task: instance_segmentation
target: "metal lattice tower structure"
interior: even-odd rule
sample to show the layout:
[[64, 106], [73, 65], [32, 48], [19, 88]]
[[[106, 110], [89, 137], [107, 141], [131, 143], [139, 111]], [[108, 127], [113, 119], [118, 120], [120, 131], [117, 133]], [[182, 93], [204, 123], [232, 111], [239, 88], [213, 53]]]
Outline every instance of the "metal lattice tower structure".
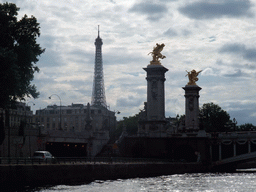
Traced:
[[102, 58], [102, 47], [103, 43], [101, 37], [100, 39], [99, 30], [99, 25], [98, 27], [98, 36], [95, 41], [95, 43], [94, 43], [96, 48], [95, 59], [94, 76], [93, 87], [91, 104], [92, 106], [101, 107], [107, 108], [106, 98], [105, 94], [104, 79], [103, 69]]

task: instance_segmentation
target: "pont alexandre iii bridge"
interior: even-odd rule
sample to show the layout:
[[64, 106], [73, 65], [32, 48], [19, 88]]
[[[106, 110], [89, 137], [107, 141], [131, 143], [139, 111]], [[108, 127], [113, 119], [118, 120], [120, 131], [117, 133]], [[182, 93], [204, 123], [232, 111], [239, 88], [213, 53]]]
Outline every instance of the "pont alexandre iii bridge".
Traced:
[[213, 166], [218, 167], [226, 167], [231, 166], [236, 167], [238, 164], [243, 163], [250, 161], [252, 161], [256, 159], [256, 132], [252, 131], [247, 131], [249, 132], [229, 132], [215, 133], [211, 134], [210, 145], [210, 153], [213, 164]]
[[203, 130], [199, 130], [199, 92], [202, 88], [197, 85], [196, 82], [201, 71], [193, 70], [187, 73], [189, 82], [183, 87], [185, 94], [185, 118], [182, 130], [177, 127], [172, 130], [166, 125], [168, 124], [165, 117], [165, 73], [169, 70], [160, 63], [159, 59], [165, 58], [164, 56], [157, 58], [165, 45], [156, 44], [152, 52], [153, 59], [147, 67], [143, 68], [147, 74], [146, 78], [147, 82], [147, 102], [145, 102], [144, 110], [141, 111], [139, 119], [138, 132], [137, 136], [123, 136], [118, 142], [120, 154], [129, 157], [152, 158], [157, 158], [168, 159], [174, 162], [201, 162], [209, 166], [214, 169], [234, 169], [240, 163], [254, 160], [256, 157], [256, 132], [229, 132], [207, 133]]
[[161, 137], [141, 136], [124, 136], [118, 144], [120, 153], [127, 157], [140, 158], [157, 158], [165, 160], [168, 159], [169, 162], [200, 163], [207, 165], [210, 171], [234, 171], [238, 165], [248, 162], [256, 161], [256, 132], [251, 131], [245, 132], [226, 132], [206, 133], [203, 131], [198, 131], [197, 133], [193, 132], [181, 133], [174, 133], [169, 135], [165, 135], [162, 133]]

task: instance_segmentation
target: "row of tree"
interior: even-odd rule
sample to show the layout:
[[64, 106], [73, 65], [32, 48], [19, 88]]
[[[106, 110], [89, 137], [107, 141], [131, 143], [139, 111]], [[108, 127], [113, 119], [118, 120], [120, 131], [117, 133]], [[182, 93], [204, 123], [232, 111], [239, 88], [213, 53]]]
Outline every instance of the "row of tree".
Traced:
[[[199, 110], [199, 128], [206, 131], [207, 132], [214, 132], [247, 131], [256, 131], [256, 127], [253, 124], [249, 123], [244, 124], [237, 126], [237, 123], [235, 119], [231, 120], [229, 114], [225, 111], [218, 105], [211, 102], [212, 103], [205, 103]], [[120, 136], [124, 128], [125, 128], [128, 135], [134, 135], [137, 133], [138, 129], [139, 114], [136, 114], [136, 115], [128, 117], [124, 117], [122, 120], [118, 121], [118, 125], [116, 130], [113, 134], [114, 137], [117, 138]], [[184, 122], [185, 116], [186, 115], [180, 115], [182, 116], [177, 116], [175, 124], [181, 124], [183, 120]]]
[[256, 130], [256, 128], [253, 124], [249, 123], [247, 123], [237, 126], [237, 122], [235, 118], [234, 117], [231, 121], [230, 116], [226, 111], [225, 111], [218, 105], [211, 102], [211, 103], [202, 104], [204, 105], [200, 108], [199, 118], [200, 120], [200, 125], [202, 129], [203, 129], [207, 132], [217, 132], [236, 131], [252, 131]]

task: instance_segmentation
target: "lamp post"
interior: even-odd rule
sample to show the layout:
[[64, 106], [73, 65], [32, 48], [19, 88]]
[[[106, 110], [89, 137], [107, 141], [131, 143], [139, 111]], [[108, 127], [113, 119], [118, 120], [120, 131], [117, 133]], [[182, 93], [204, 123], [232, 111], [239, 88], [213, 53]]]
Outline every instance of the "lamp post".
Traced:
[[49, 98], [50, 100], [53, 95], [54, 95], [58, 97], [60, 101], [60, 123], [59, 130], [63, 130], [61, 128], [61, 100], [60, 96], [56, 94], [52, 94]]

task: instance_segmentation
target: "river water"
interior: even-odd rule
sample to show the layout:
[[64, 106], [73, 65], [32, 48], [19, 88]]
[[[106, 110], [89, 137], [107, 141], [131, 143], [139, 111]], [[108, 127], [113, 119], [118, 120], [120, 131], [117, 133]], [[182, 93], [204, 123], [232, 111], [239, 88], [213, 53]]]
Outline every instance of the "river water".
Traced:
[[200, 191], [213, 192], [232, 192], [236, 191], [241, 192], [252, 192], [256, 191], [256, 173], [195, 173], [193, 174], [179, 174], [146, 178], [122, 179], [115, 180], [99, 181], [95, 181], [88, 184], [70, 186], [64, 185], [60, 185], [52, 187], [46, 188], [37, 189], [36, 191], [45, 192], [55, 192], [59, 191], [64, 192], [102, 192], [100, 191], [109, 192], [141, 192], [139, 191], [148, 192], [168, 191], [183, 192]]

